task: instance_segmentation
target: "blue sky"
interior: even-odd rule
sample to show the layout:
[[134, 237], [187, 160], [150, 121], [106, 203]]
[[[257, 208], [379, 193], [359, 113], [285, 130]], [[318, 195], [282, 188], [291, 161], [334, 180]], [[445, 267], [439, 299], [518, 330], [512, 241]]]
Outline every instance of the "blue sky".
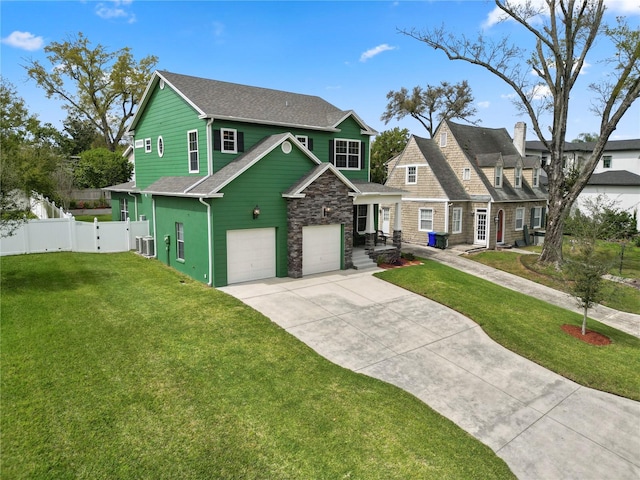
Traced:
[[[4, 0], [0, 3], [1, 25], [1, 75], [13, 84], [31, 112], [37, 114], [40, 120], [60, 127], [66, 113], [55, 100], [49, 99], [29, 80], [23, 67], [29, 58], [47, 63], [44, 48], [51, 41], [61, 41], [81, 31], [94, 45], [101, 44], [111, 50], [129, 46], [137, 60], [151, 53], [159, 58], [157, 69], [232, 82], [320, 96], [343, 110], [353, 109], [372, 127], [380, 132], [398, 126], [418, 135], [428, 137], [426, 130], [415, 120], [408, 118], [386, 124], [379, 119], [385, 109], [387, 92], [405, 87], [468, 80], [473, 92], [478, 112], [476, 118], [482, 126], [494, 128], [504, 127], [511, 133], [516, 122], [523, 121], [530, 125], [529, 119], [518, 112], [509, 99], [512, 92], [507, 85], [481, 68], [462, 62], [450, 62], [443, 53], [400, 33], [398, 29], [424, 29], [444, 25], [447, 29], [472, 36], [482, 28], [491, 36], [510, 35], [514, 41], [531, 42], [512, 22], [493, 24], [494, 3], [483, 1], [277, 1], [147, 1], [143, 0], [95, 1], [20, 1]], [[591, 99], [587, 86], [603, 75], [604, 66], [596, 61], [604, 54], [600, 42], [573, 92], [567, 139], [574, 139], [579, 133], [599, 131], [599, 121], [589, 110]], [[640, 138], [640, 100], [620, 122], [611, 139]], [[640, 9], [636, 0], [615, 0], [610, 3], [609, 21], [617, 14], [625, 14], [636, 29], [640, 23]], [[528, 139], [535, 139], [533, 129], [528, 128]]]

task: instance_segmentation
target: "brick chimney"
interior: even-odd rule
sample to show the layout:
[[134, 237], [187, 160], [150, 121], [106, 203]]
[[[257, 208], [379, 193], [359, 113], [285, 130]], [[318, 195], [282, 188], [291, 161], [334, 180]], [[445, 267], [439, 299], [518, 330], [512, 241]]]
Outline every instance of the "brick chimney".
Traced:
[[517, 122], [515, 125], [513, 142], [515, 147], [523, 158], [525, 155], [526, 129], [526, 122]]

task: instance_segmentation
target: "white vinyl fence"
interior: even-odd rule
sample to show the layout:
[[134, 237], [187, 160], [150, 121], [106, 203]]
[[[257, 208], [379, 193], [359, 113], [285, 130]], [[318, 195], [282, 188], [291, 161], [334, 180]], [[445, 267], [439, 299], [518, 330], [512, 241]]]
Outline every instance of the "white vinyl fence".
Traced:
[[104, 253], [123, 252], [136, 249], [136, 237], [149, 236], [149, 221], [134, 221], [98, 222], [97, 219], [92, 223], [76, 221], [73, 217], [38, 220], [29, 220], [18, 228], [11, 237], [0, 238], [0, 256], [13, 255], [29, 253], [40, 253], [64, 251], [96, 253]]

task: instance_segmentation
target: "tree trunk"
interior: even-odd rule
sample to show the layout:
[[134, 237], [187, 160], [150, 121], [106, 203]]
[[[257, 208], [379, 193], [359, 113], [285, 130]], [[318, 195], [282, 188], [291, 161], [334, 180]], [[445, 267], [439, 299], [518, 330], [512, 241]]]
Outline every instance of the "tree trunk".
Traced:
[[561, 265], [563, 260], [562, 253], [564, 222], [564, 210], [560, 207], [554, 207], [554, 202], [550, 201], [543, 247], [541, 254], [538, 261], [542, 263], [555, 265], [558, 269]]
[[587, 316], [588, 309], [585, 305], [584, 310], [584, 312], [582, 326], [582, 335], [586, 335]]

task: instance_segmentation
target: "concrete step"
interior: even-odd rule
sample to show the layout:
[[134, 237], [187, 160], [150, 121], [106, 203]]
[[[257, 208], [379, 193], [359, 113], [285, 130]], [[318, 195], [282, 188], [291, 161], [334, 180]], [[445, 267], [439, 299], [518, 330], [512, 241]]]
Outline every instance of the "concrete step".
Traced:
[[353, 268], [357, 270], [362, 270], [377, 267], [377, 263], [373, 260], [362, 250], [357, 250], [359, 251], [354, 251], [352, 256]]

